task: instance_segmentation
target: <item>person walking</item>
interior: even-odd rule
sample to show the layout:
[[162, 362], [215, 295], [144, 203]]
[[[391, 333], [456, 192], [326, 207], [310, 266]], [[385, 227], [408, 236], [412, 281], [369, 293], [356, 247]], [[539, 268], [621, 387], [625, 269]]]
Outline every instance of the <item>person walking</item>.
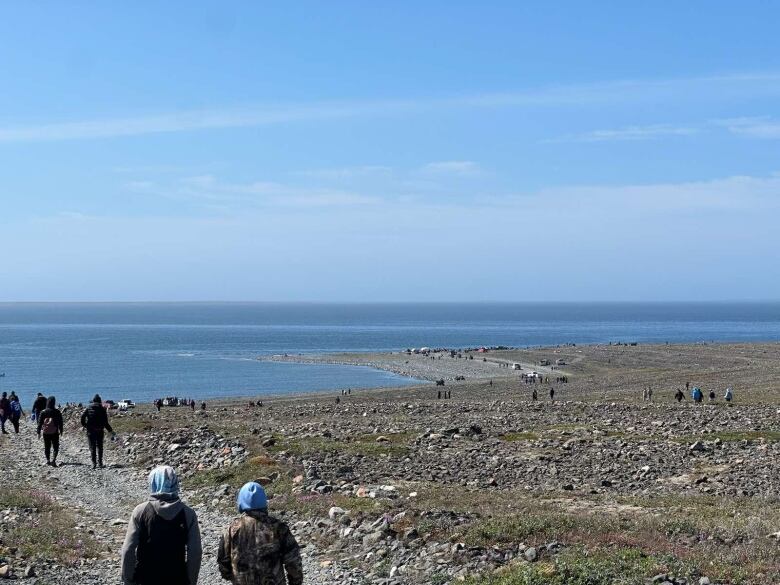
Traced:
[[47, 399], [39, 392], [34, 402], [31, 410], [32, 412], [32, 416], [31, 420], [37, 421], [41, 412], [46, 408], [47, 403]]
[[286, 523], [268, 514], [267, 497], [263, 487], [254, 481], [244, 485], [239, 492], [237, 499], [238, 510], [241, 515], [233, 520], [220, 537], [217, 560], [221, 576], [226, 580], [239, 585], [261, 584], [274, 585], [303, 585], [303, 567], [298, 543]]
[[678, 402], [679, 403], [684, 399], [684, 395], [681, 389], [679, 387], [676, 392], [674, 397]]
[[714, 390], [711, 390], [709, 393], [709, 400], [711, 403], [715, 402], [716, 398], [716, 394]]
[[537, 401], [538, 397], [537, 391], [534, 387], [532, 394], [532, 401]]
[[108, 420], [108, 415], [106, 410], [102, 403], [102, 399], [100, 395], [96, 394], [89, 405], [83, 413], [81, 417], [81, 426], [86, 429], [93, 469], [99, 468], [104, 468], [103, 457], [105, 430], [110, 431], [112, 438], [116, 437]]
[[553, 401], [554, 401], [554, 399], [555, 391], [553, 387], [551, 387], [549, 392], [550, 400]]
[[8, 434], [5, 428], [6, 421], [10, 416], [10, 402], [8, 398], [7, 392], [2, 392], [2, 394], [0, 397], [0, 431], [4, 434]]
[[10, 409], [9, 419], [13, 425], [15, 433], [18, 434], [20, 421], [24, 414], [20, 401], [15, 392], [11, 392], [9, 399]]
[[56, 406], [56, 399], [53, 395], [47, 399], [46, 408], [38, 414], [38, 419], [37, 434], [39, 438], [43, 437], [44, 443], [44, 450], [47, 464], [57, 468], [57, 461], [60, 439], [63, 433], [64, 427], [62, 413]]
[[731, 387], [728, 387], [724, 396], [725, 401], [730, 404], [732, 402], [733, 398], [733, 392]]
[[183, 503], [179, 497], [179, 481], [175, 471], [170, 466], [160, 466], [151, 471], [148, 479], [150, 496], [149, 500], [136, 506], [131, 515], [121, 553], [121, 564], [122, 580], [125, 585], [195, 585], [198, 581], [202, 557], [201, 537], [197, 515], [193, 509]]

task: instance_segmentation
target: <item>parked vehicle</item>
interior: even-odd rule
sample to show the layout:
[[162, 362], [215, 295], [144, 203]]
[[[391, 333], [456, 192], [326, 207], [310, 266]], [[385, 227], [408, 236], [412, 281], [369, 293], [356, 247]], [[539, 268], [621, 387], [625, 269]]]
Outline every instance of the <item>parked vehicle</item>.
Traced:
[[132, 408], [136, 406], [134, 402], [132, 400], [128, 399], [122, 399], [117, 405], [117, 407], [121, 410], [126, 410]]

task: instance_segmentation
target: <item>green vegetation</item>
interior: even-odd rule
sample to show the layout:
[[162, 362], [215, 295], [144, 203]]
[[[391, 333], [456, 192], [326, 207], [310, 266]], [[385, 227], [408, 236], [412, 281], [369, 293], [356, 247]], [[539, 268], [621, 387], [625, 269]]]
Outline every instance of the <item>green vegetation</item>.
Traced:
[[50, 497], [42, 492], [4, 486], [0, 494], [0, 509], [8, 508], [19, 511], [21, 517], [4, 532], [0, 532], [0, 555], [4, 549], [18, 548], [22, 555], [29, 558], [51, 560], [67, 566], [76, 566], [81, 558], [96, 558], [100, 548], [90, 535], [74, 528], [74, 518]]
[[720, 431], [694, 436], [689, 435], [672, 438], [672, 441], [682, 443], [692, 443], [696, 441], [712, 441], [719, 439], [723, 442], [756, 441], [764, 441], [771, 442], [780, 441], [780, 431], [762, 430], [757, 430], [753, 431]]
[[522, 441], [527, 441], [536, 440], [539, 438], [537, 434], [532, 432], [509, 432], [511, 433], [506, 433], [500, 436], [501, 440], [509, 442]]
[[663, 572], [673, 573], [677, 576], [693, 575], [693, 569], [684, 563], [672, 557], [650, 557], [637, 548], [615, 548], [590, 553], [581, 549], [567, 550], [551, 559], [534, 564], [520, 565], [489, 577], [466, 581], [470, 585], [631, 585], [643, 582], [646, 577]]
[[409, 436], [405, 434], [385, 435], [387, 442], [376, 442], [378, 435], [364, 435], [353, 441], [346, 441], [323, 437], [290, 438], [278, 437], [276, 445], [269, 450], [273, 452], [286, 451], [300, 457], [318, 453], [338, 452], [362, 455], [372, 457], [391, 456], [402, 456], [407, 453]]

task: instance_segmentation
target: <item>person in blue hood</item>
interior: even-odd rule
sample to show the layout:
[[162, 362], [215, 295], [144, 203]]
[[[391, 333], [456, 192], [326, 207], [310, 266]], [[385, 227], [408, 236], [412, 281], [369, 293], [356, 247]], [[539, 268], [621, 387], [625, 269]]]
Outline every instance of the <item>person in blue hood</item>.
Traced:
[[237, 506], [241, 516], [233, 520], [220, 539], [217, 561], [222, 578], [238, 585], [303, 585], [303, 570], [299, 547], [287, 524], [269, 515], [267, 510], [268, 500], [264, 489], [258, 482], [249, 482], [240, 489], [237, 499]]
[[136, 507], [132, 513], [121, 553], [122, 577], [124, 585], [196, 585], [201, 565], [202, 551], [200, 531], [196, 513], [179, 499], [179, 481], [174, 469], [168, 466], [160, 466], [151, 471], [148, 479], [149, 483], [150, 499]]

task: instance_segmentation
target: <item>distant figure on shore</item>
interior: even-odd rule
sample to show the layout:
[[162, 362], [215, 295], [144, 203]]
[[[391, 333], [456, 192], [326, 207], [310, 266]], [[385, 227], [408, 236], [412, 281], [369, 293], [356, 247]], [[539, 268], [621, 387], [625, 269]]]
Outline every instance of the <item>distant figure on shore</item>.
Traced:
[[20, 400], [13, 390], [9, 396], [10, 412], [8, 417], [17, 435], [19, 432], [19, 424], [21, 419], [25, 414], [22, 408]]
[[81, 417], [81, 425], [86, 430], [87, 434], [93, 470], [99, 467], [104, 468], [103, 458], [105, 430], [112, 434], [112, 438], [116, 437], [108, 420], [108, 415], [106, 410], [102, 403], [102, 398], [97, 393], [93, 398], [90, 404], [83, 413]]
[[690, 389], [690, 382], [686, 382], [685, 387], [686, 387], [686, 391], [687, 393]]
[[340, 403], [340, 397], [337, 396], [335, 401], [337, 405]]
[[152, 470], [149, 476], [150, 500], [136, 506], [131, 515], [121, 553], [122, 581], [127, 585], [188, 585], [197, 583], [200, 570], [202, 555], [201, 537], [196, 513], [179, 499], [179, 480], [174, 470], [168, 466], [161, 466]]
[[437, 399], [441, 399], [442, 398], [442, 394], [440, 389], [437, 393]]
[[684, 395], [681, 389], [678, 388], [676, 392], [674, 397], [678, 402], [679, 403], [684, 399]]
[[549, 392], [550, 400], [553, 401], [554, 401], [555, 389], [552, 387], [551, 387]]
[[32, 420], [37, 421], [40, 414], [46, 407], [47, 403], [47, 399], [39, 392], [33, 404], [32, 411]]
[[2, 394], [0, 397], [0, 429], [3, 434], [10, 434], [6, 431], [5, 426], [6, 421], [9, 417], [10, 413], [10, 402], [7, 396], [7, 392], [2, 392]]
[[709, 393], [709, 401], [711, 402], [715, 402], [716, 398], [716, 394], [714, 390], [711, 390]]
[[695, 386], [692, 392], [692, 397], [695, 403], [699, 403], [701, 402], [703, 398], [703, 394], [700, 388]]
[[158, 413], [160, 412], [162, 407], [163, 403], [161, 399], [158, 399], [154, 401], [154, 405], [156, 408]]
[[534, 387], [532, 394], [532, 401], [537, 401], [538, 397], [537, 391]]
[[194, 412], [195, 411], [195, 407], [196, 405], [194, 399], [191, 399], [189, 402], [191, 410]]
[[724, 396], [724, 400], [725, 399], [727, 403], [731, 403], [733, 399], [733, 392], [731, 388], [732, 387], [728, 387]]
[[206, 403], [205, 401], [201, 403], [201, 411], [206, 411]]
[[647, 398], [649, 402], [652, 402], [652, 397], [653, 393], [652, 386], [648, 386], [647, 393]]
[[217, 561], [222, 578], [233, 583], [244, 584], [274, 584], [303, 585], [303, 567], [298, 544], [287, 524], [269, 515], [267, 497], [263, 487], [255, 482], [249, 482], [242, 487], [238, 494], [237, 503], [241, 516], [235, 518], [224, 531], [219, 542]]
[[63, 418], [60, 410], [56, 408], [56, 397], [50, 396], [47, 400], [46, 407], [38, 416], [37, 434], [40, 439], [43, 435], [44, 445], [44, 451], [47, 463], [45, 464], [57, 467], [57, 458], [59, 450], [59, 441], [64, 429]]

